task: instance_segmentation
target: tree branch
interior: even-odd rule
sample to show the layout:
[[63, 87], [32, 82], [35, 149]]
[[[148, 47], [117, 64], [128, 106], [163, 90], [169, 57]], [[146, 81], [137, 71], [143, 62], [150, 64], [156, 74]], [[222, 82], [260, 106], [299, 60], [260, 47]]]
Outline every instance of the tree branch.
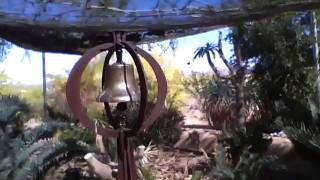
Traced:
[[210, 67], [216, 75], [216, 76], [220, 78], [221, 77], [220, 73], [216, 67], [215, 66], [211, 59], [211, 57], [209, 51], [204, 52], [206, 53], [206, 58], [207, 56], [208, 63]]
[[235, 73], [235, 72], [231, 66], [230, 65], [223, 52], [222, 45], [222, 32], [219, 32], [219, 36], [218, 45], [216, 49], [217, 52], [224, 63], [225, 65], [228, 69], [231, 75], [234, 75]]

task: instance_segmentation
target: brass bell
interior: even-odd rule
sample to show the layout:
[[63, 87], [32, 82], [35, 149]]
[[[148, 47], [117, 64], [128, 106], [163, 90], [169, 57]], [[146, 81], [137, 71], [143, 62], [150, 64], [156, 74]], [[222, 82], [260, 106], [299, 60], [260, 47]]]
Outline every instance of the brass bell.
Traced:
[[139, 101], [140, 97], [140, 93], [138, 88], [137, 83], [134, 77], [134, 69], [133, 65], [129, 64], [126, 64], [122, 62], [117, 62], [115, 63], [107, 66], [105, 72], [105, 78], [103, 90], [98, 96], [97, 99], [98, 102], [106, 102], [117, 103], [122, 102]]

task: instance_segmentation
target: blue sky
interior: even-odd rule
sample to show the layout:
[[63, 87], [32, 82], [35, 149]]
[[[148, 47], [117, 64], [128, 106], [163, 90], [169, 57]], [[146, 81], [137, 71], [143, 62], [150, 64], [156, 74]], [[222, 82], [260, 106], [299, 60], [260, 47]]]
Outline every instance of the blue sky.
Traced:
[[[162, 52], [160, 48], [155, 47], [152, 51], [158, 54], [162, 54], [166, 60], [171, 61], [179, 69], [186, 73], [193, 71], [202, 72], [206, 72], [210, 71], [206, 59], [198, 59], [193, 62], [194, 51], [199, 47], [204, 45], [208, 42], [217, 42], [218, 36], [218, 32], [221, 31], [226, 34], [228, 30], [227, 29], [223, 29], [177, 39], [178, 40], [178, 47], [174, 53], [170, 49], [166, 52]], [[0, 70], [5, 72], [10, 77], [14, 83], [18, 82], [29, 85], [42, 83], [42, 53], [29, 50], [30, 57], [25, 55], [26, 50], [18, 47], [13, 47], [4, 62], [0, 63]], [[53, 53], [46, 53], [46, 66], [47, 74], [58, 74], [67, 76], [66, 72], [70, 71], [74, 64], [79, 58], [81, 56]], [[227, 57], [229, 57], [232, 48], [230, 44], [225, 43], [224, 47]], [[223, 69], [224, 67], [220, 59], [216, 59], [217, 65]], [[168, 44], [168, 41], [164, 41], [163, 44]], [[186, 64], [191, 61], [190, 65]]]

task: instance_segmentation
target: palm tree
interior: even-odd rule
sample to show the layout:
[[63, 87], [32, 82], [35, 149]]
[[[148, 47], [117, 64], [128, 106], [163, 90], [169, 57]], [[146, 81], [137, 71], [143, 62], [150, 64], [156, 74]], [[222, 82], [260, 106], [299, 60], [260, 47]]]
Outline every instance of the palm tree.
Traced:
[[216, 76], [220, 76], [220, 74], [218, 70], [215, 66], [211, 58], [212, 55], [214, 59], [215, 57], [215, 52], [216, 46], [214, 44], [210, 43], [206, 43], [206, 45], [202, 47], [197, 48], [195, 52], [194, 51], [195, 57], [194, 55], [193, 59], [200, 58], [202, 58], [205, 54], [207, 59], [207, 60], [210, 67], [212, 69]]
[[[222, 87], [220, 80], [226, 80], [227, 81], [221, 83], [231, 82], [231, 86], [230, 88], [234, 89], [235, 93], [235, 98], [234, 109], [232, 113], [231, 121], [235, 123], [237, 127], [243, 128], [244, 123], [245, 119], [244, 108], [245, 101], [244, 96], [244, 88], [245, 72], [246, 65], [241, 54], [240, 43], [241, 45], [241, 26], [234, 28], [232, 33], [230, 37], [232, 37], [234, 48], [235, 56], [234, 54], [235, 59], [235, 63], [231, 63], [231, 61], [226, 59], [222, 47], [222, 34], [220, 31], [218, 42], [217, 44], [209, 43], [202, 47], [199, 47], [195, 52], [194, 59], [206, 55], [208, 63], [211, 68], [217, 77], [215, 81], [218, 87]], [[216, 54], [218, 54], [220, 58], [223, 62], [227, 68], [229, 72], [227, 76], [222, 76], [219, 72], [217, 68], [214, 64], [211, 58], [211, 54], [214, 59]]]

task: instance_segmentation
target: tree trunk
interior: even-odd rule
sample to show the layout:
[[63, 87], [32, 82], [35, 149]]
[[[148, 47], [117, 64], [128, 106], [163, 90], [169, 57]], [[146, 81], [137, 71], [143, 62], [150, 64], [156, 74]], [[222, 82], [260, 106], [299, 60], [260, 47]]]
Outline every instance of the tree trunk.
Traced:
[[[320, 75], [319, 54], [318, 38], [317, 23], [316, 13], [313, 11], [314, 12], [310, 12], [311, 29], [311, 33], [313, 37], [313, 58], [317, 73], [317, 77], [315, 82], [315, 86], [316, 90], [315, 91], [315, 95], [313, 99], [312, 100], [314, 105], [315, 106], [311, 108], [314, 108], [312, 112], [313, 118], [315, 121], [317, 118], [319, 112], [320, 114]], [[315, 123], [317, 123], [316, 121]]]
[[210, 55], [210, 52], [207, 51], [206, 54], [207, 60], [210, 67], [217, 77], [220, 77], [220, 74], [218, 70], [213, 63]]
[[235, 105], [235, 109], [234, 118], [237, 127], [241, 129], [244, 129], [245, 121], [245, 104], [244, 89], [245, 83], [244, 85], [245, 75], [245, 69], [246, 69], [244, 60], [243, 59], [241, 52], [241, 35], [238, 30], [238, 28], [234, 28], [234, 37], [233, 41], [235, 54], [236, 58], [236, 66], [235, 64], [236, 70], [236, 76], [234, 77], [235, 93], [235, 101], [236, 99]]
[[48, 106], [47, 101], [47, 91], [46, 78], [47, 80], [46, 71], [46, 65], [45, 52], [42, 52], [42, 70], [43, 86], [43, 117], [45, 121], [47, 117], [47, 104]]

